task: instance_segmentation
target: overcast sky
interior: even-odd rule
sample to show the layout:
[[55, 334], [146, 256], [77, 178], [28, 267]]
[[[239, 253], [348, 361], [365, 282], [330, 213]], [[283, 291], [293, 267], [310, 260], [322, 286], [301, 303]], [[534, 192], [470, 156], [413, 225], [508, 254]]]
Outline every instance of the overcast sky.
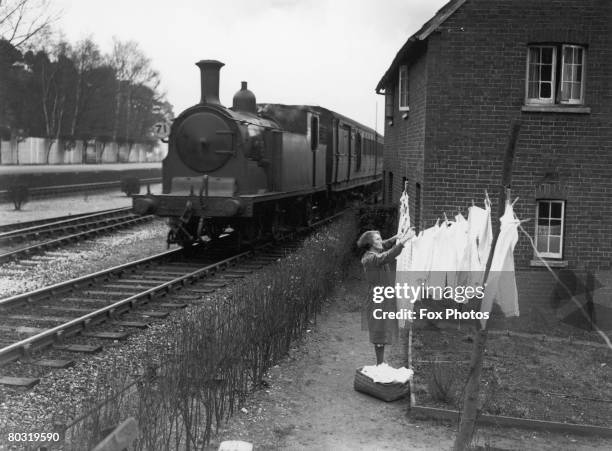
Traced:
[[71, 43], [91, 35], [104, 51], [110, 51], [113, 36], [138, 43], [160, 73], [163, 88], [176, 114], [200, 100], [199, 72], [194, 63], [201, 59], [218, 59], [227, 65], [221, 70], [220, 99], [224, 105], [231, 106], [233, 94], [240, 88], [240, 81], [246, 80], [259, 102], [320, 105], [355, 119], [373, 128], [375, 124], [375, 109], [378, 102], [378, 130], [382, 131], [384, 100], [374, 92], [376, 85], [405, 41], [447, 1], [443, 0], [177, 0], [170, 1], [146, 0], [52, 0], [55, 7], [61, 10], [62, 14], [57, 26]]

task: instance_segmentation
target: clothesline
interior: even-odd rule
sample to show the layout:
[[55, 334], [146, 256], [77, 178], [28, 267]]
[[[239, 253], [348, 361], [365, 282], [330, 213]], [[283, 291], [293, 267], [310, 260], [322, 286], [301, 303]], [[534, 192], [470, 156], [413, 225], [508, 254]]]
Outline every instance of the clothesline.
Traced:
[[[515, 220], [516, 227], [525, 235], [534, 251], [534, 254], [543, 265], [551, 274], [557, 282], [568, 294], [573, 303], [577, 306], [583, 316], [592, 323], [593, 328], [602, 338], [607, 346], [612, 350], [612, 342], [608, 336], [595, 324], [594, 324], [582, 305], [576, 298], [568, 287], [564, 284], [546, 261], [546, 260], [542, 258], [537, 250], [533, 239], [522, 226], [521, 224], [530, 220], [529, 218], [521, 221]], [[512, 211], [511, 207], [518, 201], [518, 196], [511, 204], [508, 200], [506, 204], [510, 207], [510, 211]], [[409, 368], [411, 368], [411, 347], [411, 343], [409, 343]], [[409, 222], [409, 214], [406, 210], [407, 218]], [[512, 254], [508, 257], [513, 259]], [[410, 332], [410, 342], [412, 337]], [[516, 314], [518, 314], [518, 310], [517, 308]], [[490, 222], [490, 215], [488, 219]], [[492, 248], [491, 251], [495, 251]]]

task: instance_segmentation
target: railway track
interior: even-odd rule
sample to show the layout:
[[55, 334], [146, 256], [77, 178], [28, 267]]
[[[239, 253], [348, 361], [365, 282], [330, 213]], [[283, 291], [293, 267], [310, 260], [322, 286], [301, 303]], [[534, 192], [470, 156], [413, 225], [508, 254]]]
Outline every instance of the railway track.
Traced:
[[60, 221], [79, 218], [80, 217], [90, 215], [96, 213], [108, 212], [113, 211], [120, 210], [122, 209], [113, 209], [109, 210], [105, 210], [96, 212], [89, 212], [50, 218], [15, 223], [0, 225], [0, 236], [12, 231], [20, 229], [28, 228], [48, 224], [56, 221]]
[[[288, 240], [274, 246], [268, 243], [255, 250], [231, 253], [222, 248], [211, 249], [204, 258], [186, 258], [180, 248], [48, 287], [0, 300], [0, 367], [11, 367], [11, 363], [20, 360], [40, 366], [63, 367], [72, 364], [66, 356], [73, 352], [98, 352], [104, 339], [120, 340], [127, 337], [132, 329], [145, 328], [149, 322], [165, 318], [172, 312], [203, 301], [203, 295], [213, 292], [292, 252], [299, 243]], [[16, 377], [13, 370], [9, 370], [9, 375], [0, 376], [0, 384], [31, 387], [39, 381], [35, 378]], [[41, 351], [52, 347], [54, 358], [42, 358]], [[81, 343], [66, 343], [72, 337], [80, 339]], [[336, 215], [311, 226], [315, 227], [333, 219]], [[83, 340], [93, 340], [95, 344], [82, 344]]]
[[62, 217], [22, 224], [22, 228], [16, 228], [15, 225], [10, 225], [11, 229], [0, 232], [0, 263], [21, 259], [28, 256], [50, 250], [72, 242], [98, 235], [151, 220], [154, 216], [137, 216], [132, 213], [130, 207], [115, 209], [69, 217]]

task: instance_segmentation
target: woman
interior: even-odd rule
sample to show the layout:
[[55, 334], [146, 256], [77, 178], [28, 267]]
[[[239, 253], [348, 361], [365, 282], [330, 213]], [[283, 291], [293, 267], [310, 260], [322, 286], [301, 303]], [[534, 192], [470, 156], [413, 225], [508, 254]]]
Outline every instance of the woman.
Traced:
[[[384, 346], [394, 344], [398, 337], [398, 323], [396, 319], [382, 318], [383, 312], [397, 312], [396, 297], [386, 298], [380, 303], [374, 303], [373, 298], [373, 288], [377, 286], [382, 287], [395, 287], [395, 277], [389, 265], [401, 252], [405, 243], [414, 236], [415, 231], [411, 230], [402, 237], [395, 236], [383, 241], [378, 231], [369, 231], [362, 234], [357, 243], [358, 247], [367, 249], [361, 260], [369, 287], [369, 295], [362, 312], [362, 329], [369, 331], [370, 342], [374, 344], [376, 356], [377, 366], [384, 362]], [[376, 309], [381, 309], [381, 312], [376, 312], [376, 318], [374, 314]], [[396, 239], [398, 244], [391, 245]]]

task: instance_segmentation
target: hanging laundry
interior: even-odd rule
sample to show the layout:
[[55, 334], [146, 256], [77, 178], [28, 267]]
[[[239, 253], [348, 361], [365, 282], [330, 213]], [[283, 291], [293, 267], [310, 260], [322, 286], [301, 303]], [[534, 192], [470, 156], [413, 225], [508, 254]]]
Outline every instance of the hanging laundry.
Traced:
[[400, 210], [398, 228], [397, 232], [399, 236], [406, 234], [410, 228], [409, 200], [408, 194], [404, 191], [400, 199]]
[[[410, 240], [404, 246], [400, 254], [396, 260], [396, 284], [412, 284], [412, 279], [410, 271], [412, 261], [412, 245]], [[408, 193], [404, 192], [400, 199], [400, 211], [398, 229], [398, 238], [409, 232], [410, 226], [409, 199]], [[412, 305], [409, 300], [404, 297], [397, 297], [397, 308], [399, 312], [403, 309], [411, 309]], [[405, 319], [398, 319], [398, 326], [402, 328], [405, 327]]]
[[416, 238], [411, 241], [412, 249], [412, 263], [410, 270], [416, 280], [423, 283], [427, 280], [432, 264], [434, 243], [440, 230], [439, 225], [434, 225], [419, 234]]
[[431, 268], [427, 283], [431, 287], [440, 287], [443, 289], [447, 284], [447, 274], [453, 278], [456, 270], [456, 263], [454, 239], [454, 223], [445, 220], [440, 227], [433, 244]]
[[[492, 307], [493, 302], [497, 302], [505, 316], [519, 316], [518, 296], [514, 271], [515, 269], [513, 255], [514, 248], [518, 240], [518, 233], [517, 228], [520, 222], [515, 216], [513, 210], [512, 205], [507, 201], [504, 214], [500, 219], [500, 230], [497, 243], [495, 247], [490, 270], [486, 283], [483, 300], [481, 306], [480, 312], [490, 312]], [[480, 320], [484, 329], [486, 324], [486, 319]]]
[[[398, 283], [406, 283], [410, 286], [417, 288], [426, 285], [430, 273], [432, 262], [433, 252], [435, 240], [440, 230], [439, 226], [436, 225], [423, 231], [416, 237], [411, 240], [410, 244], [412, 251], [412, 256], [411, 265], [408, 272], [404, 273], [398, 273], [399, 276]], [[404, 308], [411, 310], [413, 309], [415, 301], [423, 299], [424, 293], [420, 290], [418, 298], [410, 298], [408, 302], [402, 304]]]
[[[410, 226], [409, 199], [408, 193], [404, 192], [400, 199], [400, 212], [397, 236], [400, 237], [409, 232]], [[411, 263], [412, 247], [408, 241], [404, 246], [403, 250], [396, 260], [396, 272], [406, 272], [410, 270]]]
[[489, 201], [485, 199], [485, 209], [475, 206], [470, 207], [469, 210], [467, 224], [467, 243], [462, 261], [460, 265], [460, 269], [461, 273], [458, 279], [459, 284], [467, 286], [482, 286], [487, 261], [491, 250], [492, 238], [491, 213], [491, 209]]
[[458, 277], [467, 246], [468, 228], [468, 223], [461, 213], [458, 213], [455, 217], [455, 222], [451, 224], [450, 230], [452, 242], [449, 251], [451, 261], [448, 266], [446, 274], [447, 282], [447, 286], [454, 288], [458, 285]]

